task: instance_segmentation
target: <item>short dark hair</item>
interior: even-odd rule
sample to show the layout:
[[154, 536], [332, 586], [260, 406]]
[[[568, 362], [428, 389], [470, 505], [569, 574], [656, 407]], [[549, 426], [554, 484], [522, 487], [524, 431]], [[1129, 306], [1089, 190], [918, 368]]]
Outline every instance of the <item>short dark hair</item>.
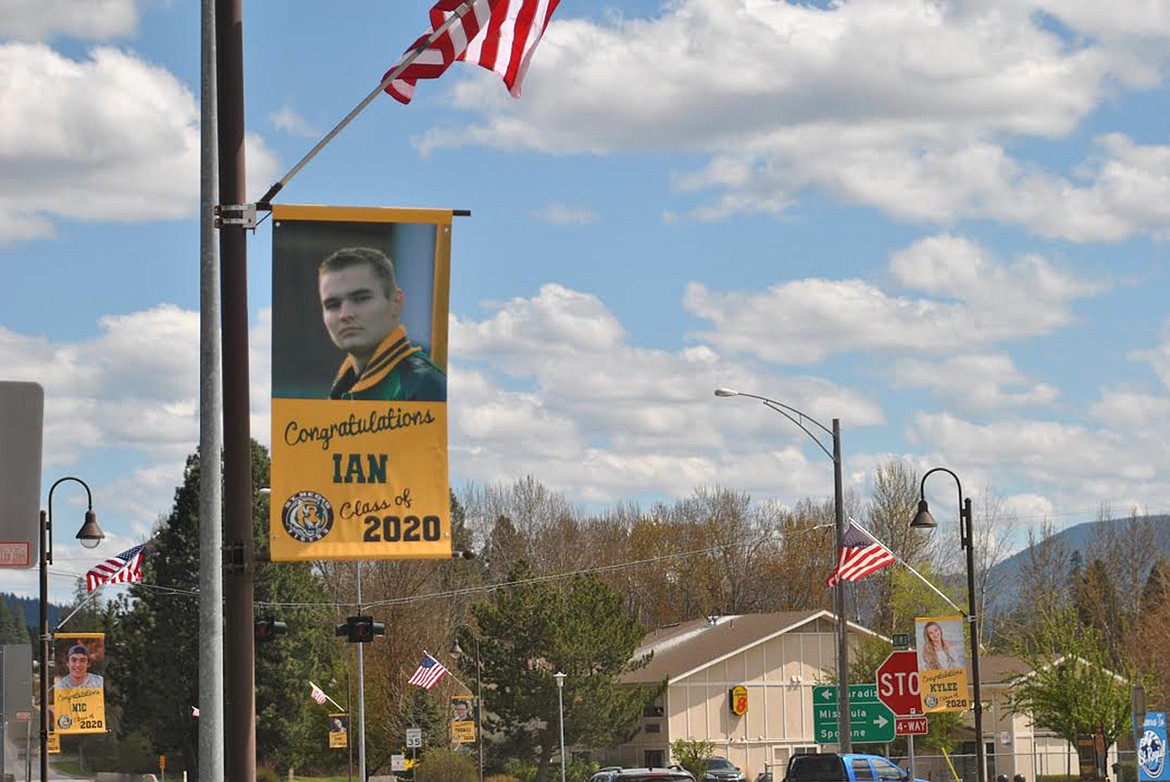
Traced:
[[69, 648], [68, 655], [70, 657], [76, 654], [81, 654], [89, 658], [89, 650], [84, 645], [78, 644]]
[[364, 265], [370, 267], [378, 278], [382, 280], [385, 294], [389, 297], [397, 288], [395, 267], [391, 259], [383, 252], [375, 248], [354, 246], [338, 249], [323, 260], [317, 269], [319, 277], [327, 273]]

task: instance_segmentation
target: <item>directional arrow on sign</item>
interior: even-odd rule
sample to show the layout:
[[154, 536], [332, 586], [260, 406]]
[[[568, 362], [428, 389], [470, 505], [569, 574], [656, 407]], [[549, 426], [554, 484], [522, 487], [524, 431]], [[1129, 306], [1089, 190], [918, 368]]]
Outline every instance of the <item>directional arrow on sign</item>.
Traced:
[[[875, 684], [850, 685], [850, 724], [852, 741], [870, 743], [884, 743], [894, 740], [894, 714], [878, 700]], [[814, 732], [815, 740], [820, 744], [837, 743], [839, 726], [839, 714], [837, 702], [837, 688], [832, 686], [818, 686], [813, 688]]]

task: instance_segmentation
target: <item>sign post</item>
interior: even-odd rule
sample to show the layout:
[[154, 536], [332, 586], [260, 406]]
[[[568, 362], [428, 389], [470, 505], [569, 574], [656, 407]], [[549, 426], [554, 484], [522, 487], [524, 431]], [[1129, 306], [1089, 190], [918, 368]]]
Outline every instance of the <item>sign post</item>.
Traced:
[[917, 653], [911, 649], [891, 652], [875, 671], [877, 698], [895, 714], [895, 735], [907, 736], [909, 760], [909, 773], [912, 781], [915, 777], [914, 736], [928, 733], [927, 717], [914, 716], [922, 713], [918, 671]]

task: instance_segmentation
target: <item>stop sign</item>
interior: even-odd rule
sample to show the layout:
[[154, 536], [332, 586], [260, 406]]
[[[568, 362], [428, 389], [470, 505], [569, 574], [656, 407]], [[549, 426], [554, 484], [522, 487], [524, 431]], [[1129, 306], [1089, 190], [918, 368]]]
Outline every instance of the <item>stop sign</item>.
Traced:
[[922, 714], [917, 666], [917, 654], [914, 650], [893, 651], [876, 670], [877, 698], [897, 716]]

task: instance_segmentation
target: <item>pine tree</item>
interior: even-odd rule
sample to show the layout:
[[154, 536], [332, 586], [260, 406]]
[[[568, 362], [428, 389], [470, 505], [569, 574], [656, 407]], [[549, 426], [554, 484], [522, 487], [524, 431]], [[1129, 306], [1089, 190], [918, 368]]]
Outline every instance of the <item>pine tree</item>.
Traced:
[[[114, 651], [110, 659], [107, 699], [120, 712], [119, 736], [137, 732], [148, 738], [155, 754], [167, 754], [175, 771], [197, 767], [197, 725], [190, 708], [199, 704], [199, 462], [198, 454], [188, 457], [182, 485], [176, 489], [173, 511], [161, 521], [147, 547], [143, 583], [131, 587], [129, 597], [118, 601], [108, 634]], [[258, 564], [255, 585], [256, 615], [272, 614], [287, 624], [290, 632], [270, 644], [256, 645], [257, 754], [260, 759], [281, 764], [338, 764], [343, 759], [327, 753], [325, 714], [308, 696], [309, 680], [331, 681], [339, 670], [332, 634], [333, 616], [324, 607], [332, 602], [308, 564]], [[267, 538], [267, 498], [258, 493], [252, 507], [258, 552]], [[268, 457], [262, 446], [252, 443], [252, 486], [268, 486]]]
[[[609, 746], [629, 740], [637, 730], [642, 708], [657, 692], [617, 686], [616, 676], [646, 664], [647, 659], [630, 662], [643, 633], [635, 620], [623, 611], [621, 599], [594, 574], [575, 576], [560, 587], [532, 580], [533, 572], [523, 560], [508, 575], [509, 588], [499, 591], [494, 602], [478, 604], [471, 609], [479, 628], [485, 704], [483, 709], [487, 732], [503, 735], [503, 756], [529, 758], [538, 764], [537, 782], [547, 780], [554, 749], [558, 742], [558, 689], [553, 673], [566, 673], [563, 696], [572, 719], [565, 722], [565, 738], [568, 745]], [[460, 644], [470, 649], [474, 641], [464, 636]]]

